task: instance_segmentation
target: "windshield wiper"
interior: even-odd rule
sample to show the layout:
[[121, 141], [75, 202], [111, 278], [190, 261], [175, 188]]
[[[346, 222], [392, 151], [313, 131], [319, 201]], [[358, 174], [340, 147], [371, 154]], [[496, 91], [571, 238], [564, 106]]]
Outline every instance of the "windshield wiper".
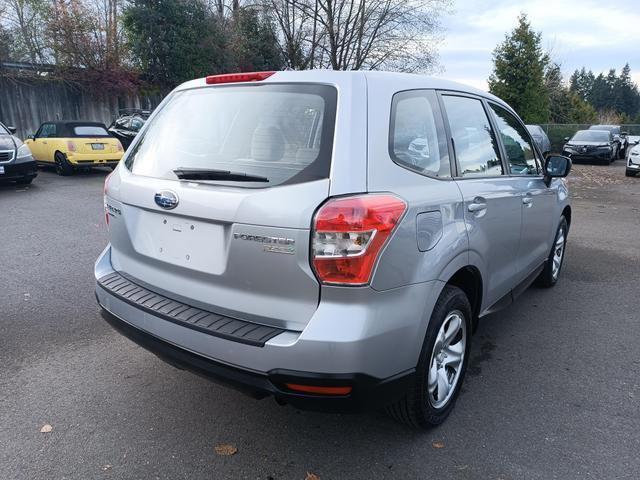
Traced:
[[224, 170], [208, 169], [186, 168], [180, 168], [173, 170], [173, 171], [180, 180], [218, 180], [242, 182], [269, 182], [269, 178], [240, 172], [233, 172]]

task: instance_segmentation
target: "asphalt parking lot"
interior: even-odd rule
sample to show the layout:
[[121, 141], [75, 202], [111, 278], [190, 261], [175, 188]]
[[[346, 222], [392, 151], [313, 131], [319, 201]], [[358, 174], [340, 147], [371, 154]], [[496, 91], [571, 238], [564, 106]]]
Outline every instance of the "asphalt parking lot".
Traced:
[[[412, 431], [381, 414], [331, 415], [303, 412], [266, 400], [258, 401], [171, 367], [113, 331], [99, 316], [93, 292], [93, 262], [107, 242], [102, 210], [102, 186], [106, 170], [62, 178], [43, 170], [31, 187], [0, 186], [0, 479], [223, 479], [304, 479], [310, 473], [322, 479], [421, 478], [488, 479], [640, 479], [640, 178], [625, 178], [623, 160], [609, 167], [577, 165], [569, 178], [574, 211], [562, 281], [552, 291], [531, 287], [514, 305], [483, 320], [474, 340], [470, 370], [455, 410], [443, 427], [427, 432]], [[214, 446], [232, 444], [238, 452], [231, 456], [217, 455]], [[52, 425], [51, 433], [39, 432], [44, 424]]]

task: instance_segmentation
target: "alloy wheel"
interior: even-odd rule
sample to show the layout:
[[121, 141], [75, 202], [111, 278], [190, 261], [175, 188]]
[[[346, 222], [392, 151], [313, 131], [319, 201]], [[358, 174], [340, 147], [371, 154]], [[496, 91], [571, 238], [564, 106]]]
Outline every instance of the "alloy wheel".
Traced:
[[429, 401], [434, 408], [441, 408], [446, 405], [455, 391], [460, 378], [466, 349], [467, 335], [466, 325], [462, 312], [456, 310], [449, 313], [442, 324], [438, 333], [431, 356], [427, 385]]
[[557, 281], [562, 264], [565, 248], [565, 244], [566, 238], [565, 231], [564, 227], [561, 227], [558, 232], [555, 243], [553, 256], [552, 275], [553, 279]]

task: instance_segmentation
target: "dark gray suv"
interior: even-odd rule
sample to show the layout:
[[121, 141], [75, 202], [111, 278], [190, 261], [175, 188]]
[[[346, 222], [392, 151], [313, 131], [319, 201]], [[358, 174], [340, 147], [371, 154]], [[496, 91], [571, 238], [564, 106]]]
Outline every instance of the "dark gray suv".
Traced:
[[554, 155], [544, 160], [524, 125], [510, 107], [494, 96], [459, 84], [423, 76], [374, 72], [290, 71], [213, 76], [185, 83], [169, 95], [151, 116], [114, 173], [106, 180], [104, 202], [110, 242], [95, 264], [96, 294], [104, 318], [116, 329], [175, 366], [192, 370], [260, 397], [273, 396], [280, 402], [311, 409], [349, 411], [385, 406], [397, 419], [422, 428], [441, 423], [450, 412], [459, 392], [469, 358], [472, 332], [479, 318], [509, 304], [535, 280], [548, 287], [558, 282], [572, 213], [565, 180], [572, 162]]
[[16, 129], [13, 127], [8, 127], [0, 122], [0, 183], [14, 182], [20, 185], [29, 185], [37, 175], [37, 166], [35, 161], [28, 146], [15, 136]]

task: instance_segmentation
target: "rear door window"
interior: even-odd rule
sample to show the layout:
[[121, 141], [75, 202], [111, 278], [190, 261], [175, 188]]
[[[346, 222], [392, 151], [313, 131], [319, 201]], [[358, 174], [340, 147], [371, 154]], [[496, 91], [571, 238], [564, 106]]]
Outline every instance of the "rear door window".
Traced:
[[512, 114], [505, 109], [490, 102], [490, 107], [493, 112], [506, 154], [511, 173], [515, 175], [538, 175], [541, 171], [540, 166], [536, 157], [534, 148], [526, 129]]
[[207, 87], [176, 92], [152, 119], [126, 160], [126, 165], [135, 174], [177, 180], [174, 170], [187, 169], [216, 170], [266, 178], [267, 182], [208, 180], [198, 180], [210, 183], [256, 188], [310, 181], [329, 177], [337, 95], [335, 88], [323, 85], [305, 84], [251, 84], [246, 85]]
[[460, 177], [497, 176], [504, 174], [497, 141], [486, 112], [481, 101], [475, 98], [450, 95], [443, 95], [442, 99], [445, 107], [452, 138]]
[[393, 98], [392, 105], [390, 129], [390, 155], [396, 164], [421, 174], [439, 177], [451, 177], [451, 172], [449, 158], [443, 124], [438, 105], [437, 96], [434, 91], [426, 90], [418, 90], [397, 93]]

